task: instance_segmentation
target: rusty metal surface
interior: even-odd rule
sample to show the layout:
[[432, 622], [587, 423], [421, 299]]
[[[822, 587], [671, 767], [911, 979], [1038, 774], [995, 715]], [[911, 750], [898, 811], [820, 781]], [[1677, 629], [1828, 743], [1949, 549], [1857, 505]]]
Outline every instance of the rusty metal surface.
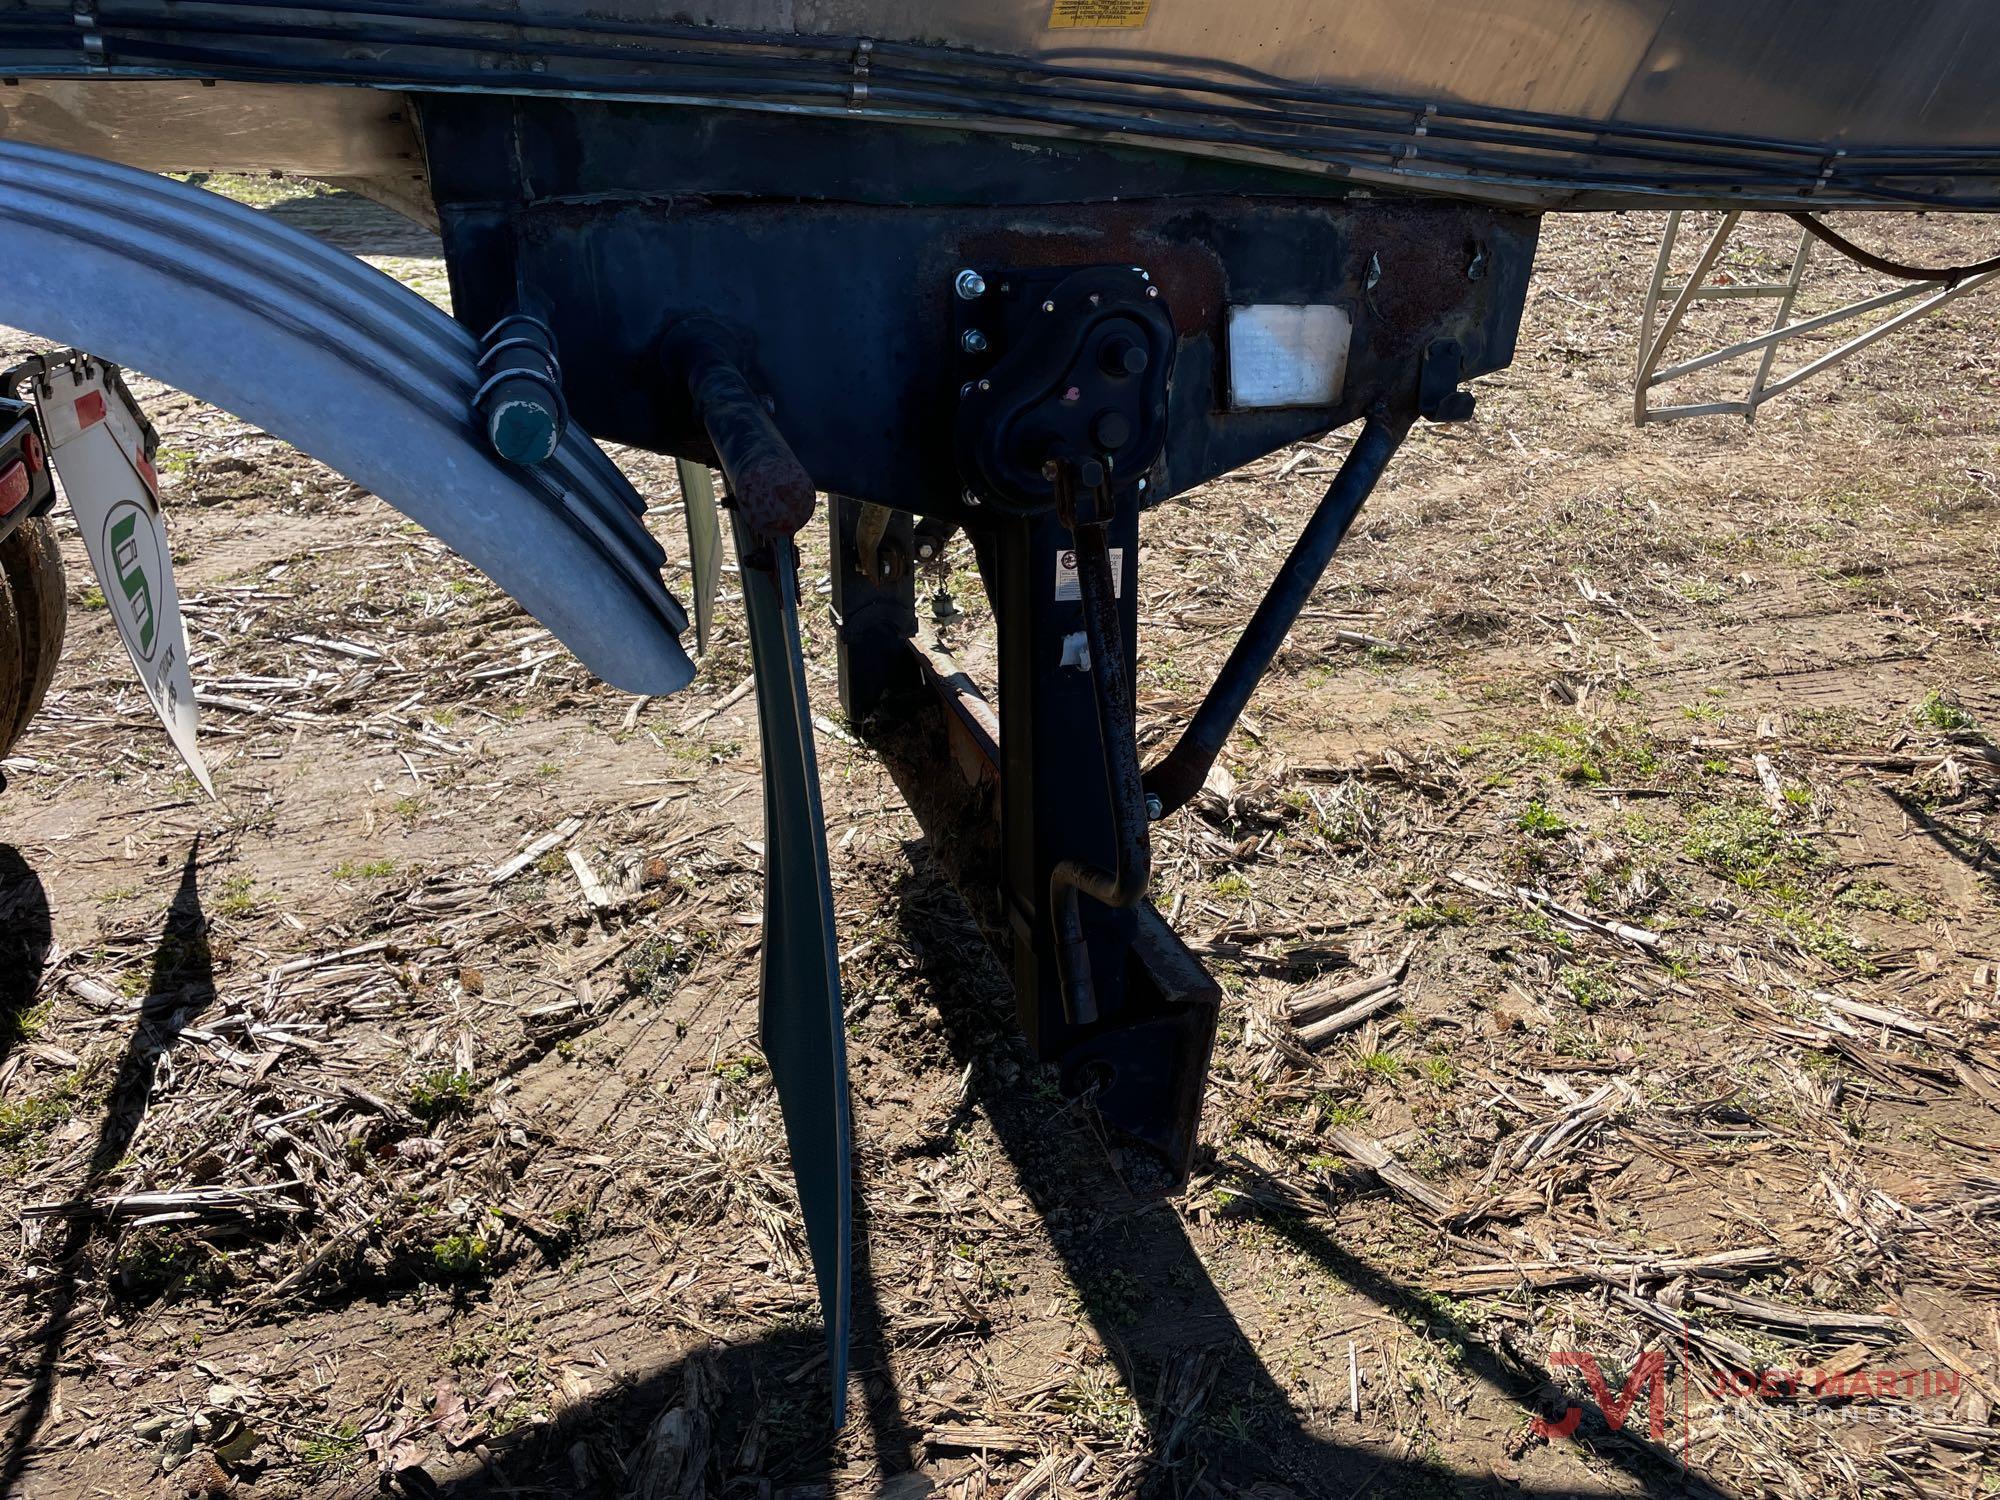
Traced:
[[[977, 791], [983, 788], [997, 792], [1000, 726], [997, 716], [974, 682], [931, 630], [920, 623], [918, 635], [909, 643], [924, 681], [946, 712], [945, 726], [951, 751], [951, 759], [966, 787]], [[994, 810], [988, 806], [983, 814], [990, 819]]]
[[[843, 137], [798, 119], [757, 132], [759, 195], [723, 196], [686, 116], [588, 101], [504, 101], [457, 96], [420, 100], [459, 316], [478, 327], [505, 313], [522, 283], [545, 296], [565, 359], [566, 393], [577, 419], [609, 439], [686, 456], [706, 456], [710, 438], [678, 404], [656, 401], [631, 372], [656, 367], [658, 342], [679, 320], [706, 315], [741, 335], [744, 371], [812, 480], [827, 491], [963, 522], [967, 480], [951, 440], [968, 381], [978, 389], [955, 323], [970, 305], [952, 292], [959, 271], [971, 268], [992, 284], [979, 316], [1014, 273], [1092, 266], [1144, 268], [1177, 330], [1165, 471], [1145, 492], [1152, 505], [1278, 446], [1350, 422], [1381, 399], [1410, 395], [1428, 342], [1451, 338], [1466, 351], [1466, 379], [1509, 363], [1537, 231], [1533, 215], [1415, 197], [1324, 198], [1197, 192], [1176, 172], [1161, 183], [1113, 160], [1065, 161], [1061, 187], [1095, 202], [960, 201], [989, 161], [979, 143], [963, 140], [902, 161], [900, 191], [917, 202], [816, 202], [806, 198], [844, 138], [874, 152], [888, 128], [862, 125]], [[1330, 404], [1236, 411], [1227, 400], [1223, 313], [1236, 303], [1339, 304], [1355, 328], [1343, 387]], [[514, 142], [511, 154], [478, 150], [499, 131]], [[651, 162], [652, 192], [637, 192], [636, 162]], [[999, 184], [1007, 192], [1033, 192], [1028, 180]]]
[[817, 500], [814, 484], [775, 425], [764, 402], [738, 366], [728, 331], [700, 317], [679, 326], [670, 334], [665, 358], [669, 371], [685, 384], [696, 414], [712, 445], [716, 463], [724, 472], [734, 504], [759, 537], [792, 537], [810, 520]]

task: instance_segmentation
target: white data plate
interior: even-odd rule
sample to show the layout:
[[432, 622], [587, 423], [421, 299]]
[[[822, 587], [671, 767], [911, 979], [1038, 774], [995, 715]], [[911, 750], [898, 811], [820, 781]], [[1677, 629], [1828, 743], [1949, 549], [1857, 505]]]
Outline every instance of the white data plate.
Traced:
[[1230, 400], [1231, 410], [1331, 405], [1340, 399], [1353, 327], [1346, 309], [1332, 304], [1307, 305], [1254, 304], [1229, 307], [1227, 327]]
[[[1069, 548], [1058, 552], [1054, 592], [1054, 599], [1059, 602], [1080, 600], [1081, 595], [1078, 577], [1075, 552]], [[1108, 560], [1113, 579], [1115, 597], [1122, 598], [1124, 548], [1120, 547], [1108, 548]]]

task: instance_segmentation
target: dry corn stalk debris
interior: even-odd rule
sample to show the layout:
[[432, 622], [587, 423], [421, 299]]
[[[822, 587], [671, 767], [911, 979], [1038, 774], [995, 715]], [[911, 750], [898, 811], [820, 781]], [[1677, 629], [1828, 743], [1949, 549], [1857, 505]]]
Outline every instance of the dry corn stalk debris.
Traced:
[[[1995, 371], [1885, 344], [1824, 402], [1742, 434], [1618, 426], [1630, 339], [1602, 310], [1638, 295], [1656, 224], [1552, 220], [1518, 366], [1487, 384], [1476, 425], [1416, 432], [1199, 799], [1156, 830], [1157, 900], [1219, 970], [1223, 1017], [1197, 1181], [1169, 1204], [1013, 1042], [1005, 981], [922, 861], [896, 792], [860, 745], [823, 735], [857, 1092], [871, 1352], [847, 1435], [817, 1429], [811, 1298], [754, 1023], [758, 815], [753, 694], [730, 611], [685, 703], [637, 705], [594, 685], [542, 632], [426, 538], [263, 435], [155, 386], [141, 391], [157, 421], [207, 735], [228, 801], [209, 809], [154, 743], [79, 570], [72, 651], [46, 717], [7, 765], [6, 840], [43, 887], [51, 943], [0, 1062], [9, 1298], [0, 1314], [0, 1422], [30, 1409], [41, 1370], [58, 1375], [29, 1474], [42, 1493], [139, 1493], [209, 1479], [306, 1496], [445, 1489], [501, 1474], [524, 1494], [881, 1493], [913, 1476], [946, 1496], [1387, 1493], [1492, 1477], [1547, 1492], [1645, 1491], [1640, 1439], [1585, 1422], [1582, 1447], [1532, 1438], [1534, 1400], [1591, 1396], [1565, 1355], [1591, 1353], [1613, 1385], [1642, 1350], [1690, 1351], [1694, 1411], [1670, 1413], [1705, 1483], [1742, 1495], [1974, 1494], [1993, 1466], [2000, 1387], [2000, 930], [1993, 885], [1992, 434]], [[1299, 446], [1147, 520], [1138, 701], [1151, 747], [1191, 710], [1345, 446], [1340, 436]], [[1743, 1363], [1755, 1371], [1956, 1372], [1951, 1396], [1815, 1403], [1704, 1396], [1704, 1379]], [[975, 674], [990, 666], [990, 618], [962, 538], [935, 579], [958, 606], [939, 630]], [[670, 468], [631, 455], [677, 576], [684, 567]], [[812, 690], [833, 703], [825, 616], [811, 626]], [[195, 839], [196, 921], [166, 915]], [[397, 272], [433, 284], [423, 248], [388, 238]], [[336, 224], [351, 201], [290, 199]]]

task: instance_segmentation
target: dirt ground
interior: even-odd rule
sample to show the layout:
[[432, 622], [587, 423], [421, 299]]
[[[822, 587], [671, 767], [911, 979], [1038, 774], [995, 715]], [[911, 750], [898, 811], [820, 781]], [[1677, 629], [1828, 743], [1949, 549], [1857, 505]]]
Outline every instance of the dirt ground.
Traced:
[[[1632, 347], [1660, 216], [1550, 220], [1515, 368], [1482, 382], [1474, 424], [1417, 431], [1256, 700], [1209, 796], [1157, 832], [1158, 903], [1220, 975], [1227, 995], [1195, 1181], [1166, 1203], [1129, 1191], [1086, 1110], [1065, 1103], [1013, 1030], [1010, 993], [882, 767], [836, 720], [823, 548], [808, 551], [806, 628], [842, 936], [862, 1230], [851, 1420], [829, 1435], [822, 1342], [774, 1101], [755, 1039], [761, 837], [754, 704], [734, 601], [692, 690], [640, 703], [598, 684], [490, 585], [385, 506], [264, 434], [172, 390], [135, 383], [155, 424], [218, 803], [203, 798], [150, 719], [71, 530], [71, 643], [50, 705], [8, 762], [0, 810], [0, 1162], [0, 1491], [28, 1496], [984, 1496], [1489, 1494], [1992, 1495], [2000, 1391], [2000, 926], [1995, 851], [2000, 377], [1990, 293], [1963, 299], [1743, 421], [1631, 426]], [[1143, 534], [1141, 732], [1155, 746], [1189, 713], [1346, 445], [1339, 435], [1279, 454], [1153, 512]], [[342, 195], [234, 186], [442, 298], [432, 242]], [[1991, 221], [1848, 226], [1915, 259], [1977, 259]], [[961, 610], [944, 634], [977, 668], [990, 623], [964, 546], [938, 581]], [[682, 583], [686, 548], [669, 464], [624, 454]], [[1784, 271], [1796, 231], [1762, 224], [1726, 262], [1740, 280]], [[1818, 258], [1808, 311], [1882, 285]], [[1313, 1020], [1367, 998], [1371, 1015], [1314, 1031]]]

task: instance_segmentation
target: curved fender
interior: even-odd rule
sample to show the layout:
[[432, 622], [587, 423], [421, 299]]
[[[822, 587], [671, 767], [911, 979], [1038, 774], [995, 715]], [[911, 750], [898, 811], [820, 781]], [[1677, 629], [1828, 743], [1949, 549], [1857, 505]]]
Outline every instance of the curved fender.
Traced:
[[662, 551], [640, 521], [645, 504], [606, 455], [572, 424], [553, 459], [530, 470], [506, 465], [490, 452], [471, 412], [478, 344], [469, 332], [421, 297], [363, 262], [219, 196], [160, 177], [59, 150], [0, 142], [0, 322], [89, 351], [218, 404], [320, 460], [423, 525], [513, 596], [601, 678], [628, 691], [662, 696], [687, 684], [694, 669], [678, 641], [687, 619], [661, 580]]

